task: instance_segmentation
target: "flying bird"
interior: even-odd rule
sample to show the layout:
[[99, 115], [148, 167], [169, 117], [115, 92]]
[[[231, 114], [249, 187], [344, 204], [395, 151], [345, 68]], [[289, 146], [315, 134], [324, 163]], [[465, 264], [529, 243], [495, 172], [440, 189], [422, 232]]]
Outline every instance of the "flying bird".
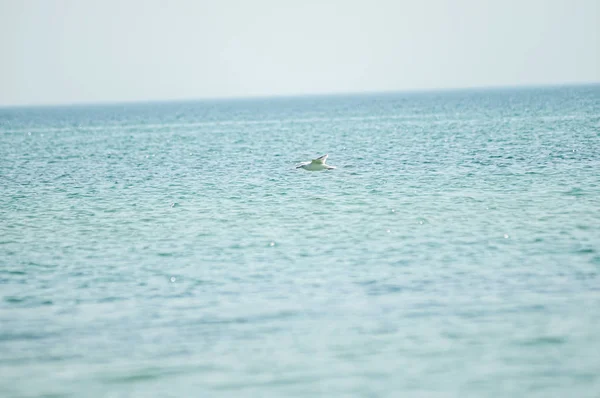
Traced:
[[305, 170], [312, 171], [331, 170], [336, 168], [334, 166], [330, 166], [325, 163], [328, 156], [328, 154], [326, 154], [318, 158], [314, 159], [310, 162], [306, 162], [302, 163], [295, 168], [301, 168]]

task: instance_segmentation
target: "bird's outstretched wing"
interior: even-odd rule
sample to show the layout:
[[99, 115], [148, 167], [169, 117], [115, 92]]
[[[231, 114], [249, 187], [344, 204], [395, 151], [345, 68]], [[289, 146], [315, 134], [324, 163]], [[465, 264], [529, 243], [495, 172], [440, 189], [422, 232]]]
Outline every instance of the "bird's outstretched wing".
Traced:
[[324, 164], [325, 163], [328, 156], [328, 154], [326, 154], [318, 158], [312, 160], [312, 163]]

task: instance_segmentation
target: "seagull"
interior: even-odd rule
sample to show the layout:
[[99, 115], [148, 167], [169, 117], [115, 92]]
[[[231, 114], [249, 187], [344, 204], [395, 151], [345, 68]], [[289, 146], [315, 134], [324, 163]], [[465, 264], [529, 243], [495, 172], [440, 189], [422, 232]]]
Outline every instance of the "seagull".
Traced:
[[328, 154], [326, 154], [318, 158], [314, 159], [310, 162], [306, 162], [302, 163], [295, 168], [301, 168], [305, 170], [312, 171], [330, 170], [335, 169], [335, 168], [336, 167], [325, 164], [325, 162], [328, 156]]

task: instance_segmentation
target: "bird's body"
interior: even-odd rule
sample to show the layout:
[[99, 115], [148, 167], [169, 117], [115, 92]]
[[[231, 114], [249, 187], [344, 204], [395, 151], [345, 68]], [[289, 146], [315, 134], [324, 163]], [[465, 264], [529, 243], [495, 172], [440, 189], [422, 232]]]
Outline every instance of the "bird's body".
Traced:
[[327, 165], [325, 162], [328, 156], [327, 154], [315, 159], [314, 159], [310, 162], [301, 163], [301, 164], [296, 167], [297, 168], [301, 168], [308, 171], [314, 171], [329, 170], [336, 169], [334, 168], [336, 167]]

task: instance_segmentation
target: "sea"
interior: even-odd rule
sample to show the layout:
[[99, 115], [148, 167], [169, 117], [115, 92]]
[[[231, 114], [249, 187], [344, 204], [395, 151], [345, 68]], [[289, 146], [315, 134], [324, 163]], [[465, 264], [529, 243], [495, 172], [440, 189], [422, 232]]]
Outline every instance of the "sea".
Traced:
[[[600, 84], [583, 85], [138, 103], [0, 108], [0, 397], [600, 397]], [[309, 172], [295, 166], [325, 154], [334, 170]]]

